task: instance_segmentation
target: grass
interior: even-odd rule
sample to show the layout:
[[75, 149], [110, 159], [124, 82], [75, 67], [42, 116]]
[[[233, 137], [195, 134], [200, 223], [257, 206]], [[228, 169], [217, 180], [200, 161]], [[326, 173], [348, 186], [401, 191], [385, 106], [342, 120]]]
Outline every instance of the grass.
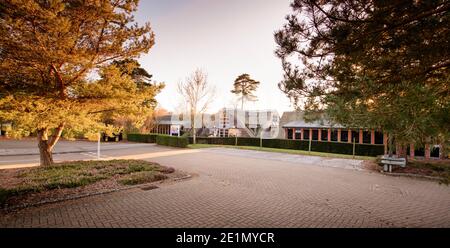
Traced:
[[160, 180], [167, 178], [164, 174], [173, 173], [173, 169], [160, 166], [157, 164], [140, 160], [110, 160], [108, 161], [78, 161], [59, 163], [46, 167], [38, 167], [26, 169], [15, 175], [16, 182], [13, 187], [3, 188], [0, 187], [0, 203], [2, 204], [11, 197], [30, 193], [46, 191], [65, 188], [76, 188], [92, 184], [101, 180], [117, 177], [120, 184], [125, 185], [131, 185], [138, 184]]
[[124, 185], [134, 185], [152, 182], [166, 179], [167, 177], [166, 175], [149, 171], [143, 171], [139, 172], [133, 173], [121, 179], [119, 179], [119, 183], [123, 184]]
[[272, 148], [265, 147], [245, 146], [220, 145], [202, 144], [191, 144], [187, 147], [194, 149], [198, 149], [216, 147], [232, 148], [237, 149], [252, 150], [270, 152], [285, 153], [290, 154], [305, 155], [335, 158], [355, 159], [366, 160], [374, 160], [376, 157], [362, 156], [354, 156], [345, 154], [327, 153], [311, 151], [312, 152], [301, 150], [288, 149]]
[[432, 161], [413, 160], [408, 162], [408, 166], [406, 167], [410, 167], [419, 171], [423, 171], [431, 176], [436, 177], [440, 177], [441, 179], [441, 183], [447, 184], [447, 186], [450, 182], [450, 160]]

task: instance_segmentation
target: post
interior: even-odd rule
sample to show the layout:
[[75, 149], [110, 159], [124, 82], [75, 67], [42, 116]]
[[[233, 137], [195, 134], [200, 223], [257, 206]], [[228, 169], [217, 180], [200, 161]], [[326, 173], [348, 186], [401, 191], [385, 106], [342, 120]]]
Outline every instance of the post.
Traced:
[[97, 150], [97, 159], [100, 160], [100, 144], [101, 134], [99, 131], [98, 135], [98, 139]]
[[304, 129], [303, 128], [299, 129], [301, 130], [301, 140], [304, 140]]
[[331, 128], [328, 129], [327, 137], [327, 141], [330, 142], [331, 140]]
[[[262, 135], [263, 131], [261, 127], [260, 136], [260, 148], [262, 148]], [[294, 136], [295, 138], [295, 134], [294, 132]]]
[[371, 130], [371, 144], [375, 144], [375, 130]]
[[355, 158], [355, 150], [356, 142], [355, 144], [356, 140], [357, 139], [353, 138], [353, 158]]
[[237, 133], [235, 136], [235, 146], [237, 146], [238, 142]]
[[311, 144], [312, 140], [310, 137], [309, 142], [309, 150], [308, 150], [310, 154], [311, 150]]

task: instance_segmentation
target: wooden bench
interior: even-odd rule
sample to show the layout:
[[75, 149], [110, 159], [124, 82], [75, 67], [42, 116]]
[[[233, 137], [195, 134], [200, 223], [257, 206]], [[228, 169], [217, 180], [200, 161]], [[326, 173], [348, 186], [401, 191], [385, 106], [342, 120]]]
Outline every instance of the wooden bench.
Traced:
[[384, 166], [384, 171], [387, 171], [392, 172], [392, 167], [396, 165], [403, 167], [406, 167], [406, 158], [390, 157], [386, 155], [381, 157], [381, 162]]

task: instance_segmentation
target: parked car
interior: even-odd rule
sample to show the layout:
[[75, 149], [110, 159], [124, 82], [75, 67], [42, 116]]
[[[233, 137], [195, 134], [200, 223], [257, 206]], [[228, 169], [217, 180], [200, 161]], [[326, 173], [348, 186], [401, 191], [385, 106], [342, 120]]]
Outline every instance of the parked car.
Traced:
[[117, 142], [122, 140], [123, 139], [123, 135], [122, 131], [118, 133], [113, 133], [112, 136], [108, 136], [106, 133], [102, 133], [102, 141], [107, 142]]

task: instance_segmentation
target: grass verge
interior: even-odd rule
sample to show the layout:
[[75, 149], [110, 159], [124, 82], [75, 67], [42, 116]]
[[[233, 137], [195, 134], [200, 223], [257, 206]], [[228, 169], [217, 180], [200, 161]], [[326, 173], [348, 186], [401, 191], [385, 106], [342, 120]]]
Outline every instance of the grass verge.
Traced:
[[240, 146], [222, 145], [200, 144], [190, 144], [187, 148], [198, 149], [216, 147], [230, 148], [239, 149], [250, 150], [270, 152], [285, 153], [290, 154], [305, 155], [325, 157], [332, 158], [358, 159], [361, 160], [375, 160], [375, 157], [363, 156], [355, 156], [344, 154], [327, 153], [311, 151], [311, 152], [306, 151], [302, 150], [284, 149], [276, 148], [261, 147], [249, 146]]
[[113, 180], [122, 185], [132, 185], [146, 183], [166, 179], [166, 174], [173, 173], [174, 169], [161, 166], [155, 163], [141, 160], [110, 160], [106, 161], [96, 160], [91, 161], [77, 161], [58, 163], [51, 166], [29, 168], [17, 170], [13, 173], [4, 171], [0, 172], [5, 174], [1, 175], [0, 188], [0, 204], [2, 205], [12, 197], [23, 196], [28, 194], [46, 192], [58, 189], [77, 188], [90, 185], [102, 180]]
[[397, 167], [392, 171], [398, 173], [405, 173], [437, 177], [441, 178], [440, 182], [448, 185], [450, 182], [450, 160], [435, 160], [437, 161], [429, 160], [428, 161], [422, 160], [410, 160], [405, 168]]

